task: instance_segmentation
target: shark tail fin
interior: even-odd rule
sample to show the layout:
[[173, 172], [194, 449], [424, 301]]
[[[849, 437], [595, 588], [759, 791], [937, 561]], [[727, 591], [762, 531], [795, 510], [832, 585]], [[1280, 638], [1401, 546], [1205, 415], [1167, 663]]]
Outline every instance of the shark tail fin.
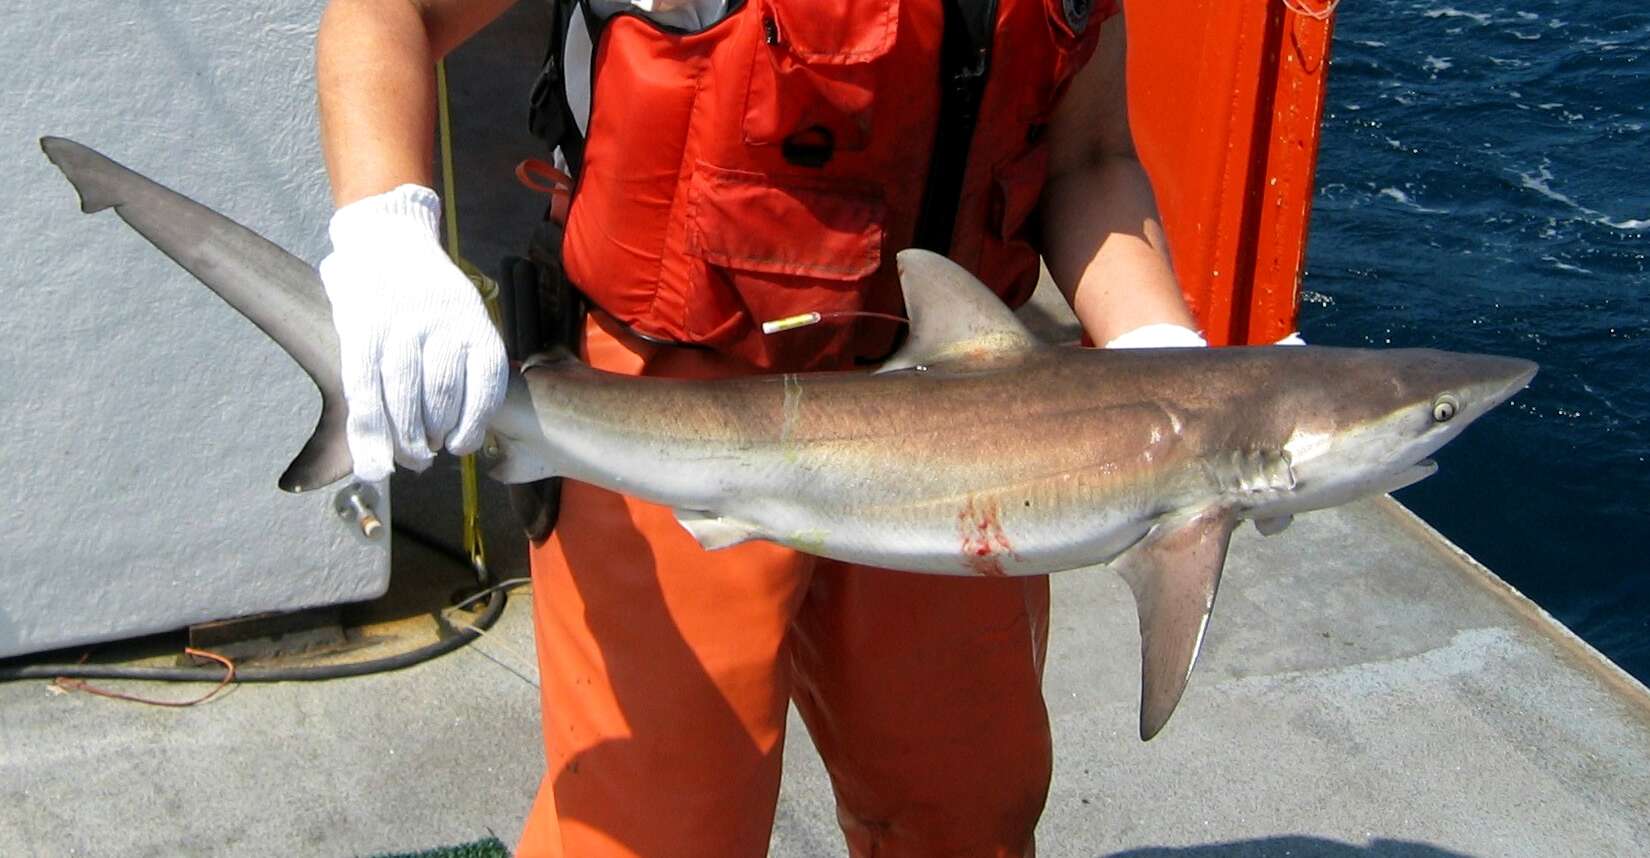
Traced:
[[322, 410], [315, 432], [279, 479], [280, 488], [294, 493], [322, 487], [346, 476], [353, 467], [344, 432], [347, 409], [342, 391], [338, 345], [329, 305], [317, 273], [309, 264], [236, 222], [113, 161], [86, 146], [64, 138], [44, 137], [40, 142], [43, 151], [77, 189], [83, 211], [89, 213], [111, 208], [131, 227], [277, 342], [307, 372], [322, 394]]
[[1137, 603], [1142, 644], [1142, 694], [1140, 714], [1140, 736], [1148, 741], [1163, 728], [1182, 696], [1204, 638], [1231, 536], [1237, 522], [1231, 511], [1217, 508], [1161, 524], [1141, 542], [1113, 562], [1131, 588]]

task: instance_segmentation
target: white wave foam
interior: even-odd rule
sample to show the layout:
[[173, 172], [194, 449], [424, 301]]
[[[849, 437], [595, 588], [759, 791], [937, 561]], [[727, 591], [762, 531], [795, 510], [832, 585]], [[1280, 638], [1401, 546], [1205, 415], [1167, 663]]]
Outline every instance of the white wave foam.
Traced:
[[1435, 73], [1454, 67], [1450, 57], [1438, 57], [1429, 55], [1425, 59], [1423, 63], [1424, 68]]
[[1353, 43], [1360, 46], [1374, 48], [1379, 48], [1386, 47], [1387, 43], [1383, 41], [1373, 40], [1354, 40]]
[[1518, 172], [1522, 186], [1556, 202], [1561, 203], [1586, 216], [1585, 220], [1616, 229], [1636, 231], [1650, 229], [1650, 219], [1631, 219], [1615, 220], [1604, 213], [1586, 206], [1565, 194], [1553, 188], [1550, 183], [1554, 177], [1550, 168], [1550, 163], [1545, 161], [1539, 166], [1536, 174], [1525, 172]]
[[1552, 188], [1549, 183], [1554, 177], [1550, 170], [1550, 164], [1544, 161], [1538, 168], [1537, 174], [1533, 175], [1527, 172], [1519, 172], [1519, 176], [1523, 187], [1535, 191], [1543, 196], [1589, 214], [1598, 215], [1599, 213], [1583, 206], [1568, 196]]
[[1542, 256], [1542, 260], [1552, 263], [1554, 267], [1560, 270], [1583, 274], [1593, 274], [1590, 270], [1585, 268], [1564, 262], [1554, 256]]
[[1424, 13], [1424, 17], [1432, 19], [1447, 18], [1467, 18], [1480, 25], [1486, 25], [1490, 23], [1492, 17], [1487, 13], [1481, 13], [1469, 12], [1450, 7], [1430, 10]]
[[1594, 47], [1606, 52], [1618, 50], [1631, 45], [1634, 41], [1629, 38], [1614, 40], [1591, 37], [1583, 37], [1577, 42]]
[[1443, 214], [1448, 213], [1448, 210], [1429, 208], [1415, 202], [1403, 191], [1395, 187], [1386, 187], [1379, 190], [1378, 195], [1391, 199], [1399, 204], [1421, 213]]

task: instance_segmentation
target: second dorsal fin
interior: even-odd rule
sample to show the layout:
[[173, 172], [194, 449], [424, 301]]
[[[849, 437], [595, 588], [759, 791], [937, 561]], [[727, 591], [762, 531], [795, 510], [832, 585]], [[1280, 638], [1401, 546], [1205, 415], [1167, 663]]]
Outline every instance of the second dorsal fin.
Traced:
[[1003, 302], [972, 274], [945, 257], [926, 250], [910, 249], [898, 253], [898, 268], [911, 330], [905, 343], [878, 371], [887, 372], [929, 366], [981, 368], [1016, 359], [1042, 346]]

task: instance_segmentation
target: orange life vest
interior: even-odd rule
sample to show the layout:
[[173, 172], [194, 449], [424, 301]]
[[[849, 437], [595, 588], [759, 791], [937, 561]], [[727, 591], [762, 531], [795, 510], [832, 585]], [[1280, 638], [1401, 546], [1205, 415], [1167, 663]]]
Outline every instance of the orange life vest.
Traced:
[[[943, 60], [961, 44], [955, 10], [947, 34], [946, 0], [749, 0], [705, 31], [680, 34], [628, 12], [607, 19], [594, 34], [591, 109], [562, 250], [569, 278], [598, 306], [644, 336], [706, 346], [765, 368], [791, 370], [840, 365], [846, 356], [875, 354], [890, 344], [895, 326], [850, 320], [770, 335], [761, 333], [761, 322], [812, 311], [902, 311], [893, 254], [923, 239], [977, 274], [1013, 307], [1028, 299], [1039, 276], [1033, 217], [1048, 169], [1047, 123], [1064, 88], [1094, 50], [1100, 21], [1114, 10], [1109, 0], [1009, 0], [997, 0], [986, 55], [971, 55], [961, 77]], [[972, 121], [945, 124], [959, 139], [944, 139], [945, 87], [966, 85], [983, 64], [985, 74]], [[953, 159], [949, 188], [929, 180], [934, 152]]]

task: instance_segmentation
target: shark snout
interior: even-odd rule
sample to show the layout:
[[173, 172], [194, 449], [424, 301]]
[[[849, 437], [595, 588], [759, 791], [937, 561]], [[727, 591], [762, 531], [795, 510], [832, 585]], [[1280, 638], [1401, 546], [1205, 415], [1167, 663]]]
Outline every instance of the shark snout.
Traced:
[[1540, 368], [1535, 362], [1520, 358], [1482, 355], [1476, 356], [1481, 363], [1479, 387], [1484, 400], [1482, 411], [1489, 411], [1527, 387]]

